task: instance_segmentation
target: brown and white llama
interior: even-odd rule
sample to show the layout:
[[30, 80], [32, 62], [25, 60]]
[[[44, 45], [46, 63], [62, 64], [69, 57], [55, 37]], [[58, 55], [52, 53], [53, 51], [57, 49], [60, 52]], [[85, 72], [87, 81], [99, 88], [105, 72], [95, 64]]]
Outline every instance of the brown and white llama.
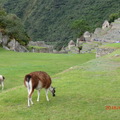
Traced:
[[6, 78], [2, 75], [0, 75], [0, 83], [2, 87], [2, 91], [4, 88], [4, 80]]
[[46, 98], [48, 102], [49, 100], [48, 95], [48, 91], [50, 91], [54, 97], [55, 95], [55, 87], [54, 89], [51, 85], [52, 82], [50, 77], [46, 72], [40, 71], [35, 71], [37, 72], [32, 72], [26, 75], [24, 79], [24, 83], [27, 88], [28, 92], [28, 106], [30, 106], [30, 104], [33, 104], [32, 99], [32, 94], [34, 91], [34, 89], [38, 90], [38, 94], [37, 101], [39, 101], [40, 97], [40, 90], [43, 88], [45, 88], [46, 92]]

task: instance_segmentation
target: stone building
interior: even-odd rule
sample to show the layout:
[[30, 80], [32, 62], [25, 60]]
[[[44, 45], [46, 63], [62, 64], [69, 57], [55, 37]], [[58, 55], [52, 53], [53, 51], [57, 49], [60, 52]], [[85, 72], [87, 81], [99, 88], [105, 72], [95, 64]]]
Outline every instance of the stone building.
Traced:
[[92, 37], [91, 33], [90, 33], [87, 31], [83, 34], [83, 38], [84, 37], [86, 41], [90, 41], [91, 39], [91, 35]]
[[68, 49], [70, 50], [72, 46], [73, 48], [75, 45], [75, 43], [72, 39], [68, 44]]
[[102, 25], [102, 29], [109, 28], [110, 26], [109, 22], [108, 22], [106, 19]]

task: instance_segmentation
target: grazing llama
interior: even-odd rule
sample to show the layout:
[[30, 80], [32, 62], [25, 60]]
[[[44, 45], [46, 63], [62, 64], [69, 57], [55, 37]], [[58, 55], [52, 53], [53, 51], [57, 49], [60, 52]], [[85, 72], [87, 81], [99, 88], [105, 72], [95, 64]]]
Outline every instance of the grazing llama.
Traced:
[[43, 88], [45, 88], [46, 92], [46, 98], [48, 102], [49, 100], [48, 95], [48, 91], [50, 91], [54, 97], [55, 95], [55, 87], [54, 89], [51, 85], [52, 82], [50, 76], [45, 72], [39, 71], [35, 71], [37, 72], [32, 72], [26, 75], [24, 79], [24, 83], [27, 88], [28, 92], [28, 106], [30, 106], [30, 104], [33, 104], [32, 98], [32, 94], [34, 91], [34, 89], [38, 90], [38, 94], [37, 101], [39, 101], [40, 97], [40, 90]]
[[2, 75], [0, 75], [0, 83], [2, 87], [2, 91], [4, 88], [4, 80], [6, 78]]

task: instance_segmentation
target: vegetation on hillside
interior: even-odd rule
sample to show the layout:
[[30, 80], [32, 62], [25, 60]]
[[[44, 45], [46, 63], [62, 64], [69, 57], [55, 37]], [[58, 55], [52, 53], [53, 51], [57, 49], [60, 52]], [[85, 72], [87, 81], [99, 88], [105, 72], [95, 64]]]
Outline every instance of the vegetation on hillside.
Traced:
[[93, 31], [95, 27], [100, 27], [104, 20], [108, 19], [110, 14], [118, 12], [119, 10], [120, 1], [118, 0], [50, 0], [39, 0], [41, 1], [35, 0], [5, 0], [0, 2], [3, 3], [5, 8], [8, 12], [17, 14], [24, 22], [27, 31], [33, 41], [42, 40], [43, 40], [50, 43], [50, 42], [54, 42], [58, 44], [66, 45], [71, 39], [75, 40], [78, 36], [80, 32], [76, 30], [72, 29], [71, 24], [78, 20], [85, 20], [90, 27], [90, 31]]
[[120, 11], [118, 11], [118, 12], [110, 14], [109, 19], [110, 24], [112, 22], [114, 22], [114, 20], [120, 18]]
[[79, 35], [77, 35], [78, 37], [82, 35], [84, 35], [82, 34], [86, 31], [89, 31], [90, 29], [90, 27], [88, 23], [86, 23], [88, 22], [82, 19], [81, 20], [77, 20], [73, 22], [71, 26], [72, 28], [73, 29], [77, 31], [75, 32]]
[[0, 9], [0, 31], [3, 33], [1, 34], [5, 34], [8, 35], [11, 39], [14, 38], [20, 43], [23, 45], [26, 45], [30, 39], [25, 31], [25, 29], [23, 23], [22, 23], [20, 18], [19, 18], [14, 14], [8, 14], [1, 6]]

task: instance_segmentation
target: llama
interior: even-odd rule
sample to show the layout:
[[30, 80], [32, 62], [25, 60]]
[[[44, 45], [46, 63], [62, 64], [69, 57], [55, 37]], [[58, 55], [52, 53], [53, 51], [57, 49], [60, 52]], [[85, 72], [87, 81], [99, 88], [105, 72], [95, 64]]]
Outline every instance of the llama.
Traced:
[[4, 80], [6, 78], [2, 75], [0, 75], [0, 83], [2, 87], [2, 91], [4, 88]]
[[46, 94], [46, 98], [48, 102], [49, 100], [48, 95], [48, 91], [50, 91], [54, 97], [55, 95], [55, 88], [51, 86], [52, 81], [51, 80], [50, 76], [45, 72], [41, 71], [35, 71], [37, 72], [32, 72], [26, 75], [24, 79], [24, 84], [27, 88], [28, 92], [28, 106], [29, 108], [30, 104], [33, 104], [32, 98], [32, 94], [34, 91], [35, 88], [38, 92], [37, 102], [38, 100], [39, 102], [40, 96], [40, 90], [43, 88], [45, 88]]

